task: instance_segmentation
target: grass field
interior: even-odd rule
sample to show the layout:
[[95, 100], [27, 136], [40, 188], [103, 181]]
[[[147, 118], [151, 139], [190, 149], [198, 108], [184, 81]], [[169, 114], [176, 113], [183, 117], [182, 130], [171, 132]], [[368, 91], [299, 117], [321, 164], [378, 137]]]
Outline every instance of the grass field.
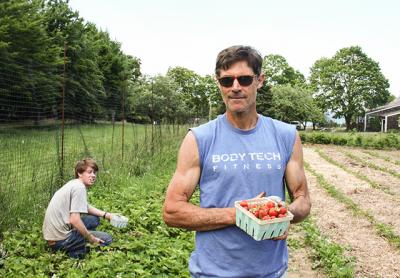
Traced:
[[[181, 140], [185, 127], [161, 125], [141, 125], [125, 124], [123, 128], [121, 124], [112, 125], [108, 124], [96, 125], [71, 125], [66, 127], [64, 133], [64, 147], [63, 156], [61, 156], [62, 136], [59, 128], [28, 129], [24, 128], [6, 129], [0, 129], [0, 194], [0, 232], [12, 227], [16, 219], [30, 219], [42, 211], [55, 191], [66, 181], [73, 177], [73, 168], [77, 160], [87, 157], [94, 157], [101, 166], [100, 176], [111, 171], [120, 171], [121, 175], [132, 176], [140, 176], [147, 172], [150, 163], [166, 150], [176, 145], [174, 143]], [[111, 182], [101, 186], [114, 186]]]

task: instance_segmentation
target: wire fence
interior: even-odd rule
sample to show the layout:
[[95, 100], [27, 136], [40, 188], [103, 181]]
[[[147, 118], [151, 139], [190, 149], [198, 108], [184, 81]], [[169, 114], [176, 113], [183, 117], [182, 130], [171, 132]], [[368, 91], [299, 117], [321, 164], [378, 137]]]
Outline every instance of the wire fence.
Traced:
[[[101, 111], [93, 111], [90, 107], [83, 109], [79, 94], [69, 92], [67, 87], [63, 86], [62, 69], [59, 78], [46, 79], [46, 72], [55, 70], [21, 61], [17, 61], [12, 68], [6, 63], [0, 61], [0, 239], [2, 231], [16, 227], [19, 219], [33, 219], [42, 214], [54, 192], [68, 180], [73, 178], [73, 169], [76, 161], [85, 157], [92, 157], [99, 163], [101, 171], [106, 173], [109, 169], [119, 169], [123, 175], [141, 175], [146, 172], [152, 159], [161, 154], [181, 139], [187, 128], [169, 123], [154, 124], [139, 124], [126, 121], [124, 113], [123, 91], [118, 88], [107, 88], [116, 96], [115, 101], [108, 97], [106, 107]], [[34, 76], [42, 77], [30, 83], [29, 78]]]

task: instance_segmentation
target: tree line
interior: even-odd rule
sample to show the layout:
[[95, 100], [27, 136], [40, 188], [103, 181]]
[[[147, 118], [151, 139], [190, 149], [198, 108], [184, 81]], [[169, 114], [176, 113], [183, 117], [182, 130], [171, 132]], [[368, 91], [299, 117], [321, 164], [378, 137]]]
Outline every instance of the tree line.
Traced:
[[[63, 111], [66, 119], [78, 121], [113, 120], [125, 120], [142, 123], [158, 122], [181, 123], [196, 119], [211, 119], [223, 112], [224, 107], [213, 75], [202, 76], [191, 70], [183, 67], [170, 68], [165, 75], [148, 76], [141, 73], [140, 58], [123, 53], [120, 43], [111, 39], [107, 31], [98, 29], [93, 23], [87, 22], [68, 6], [68, 1], [56, 0], [10, 0], [0, 2], [0, 122], [20, 121], [28, 119], [38, 121], [50, 117], [59, 117]], [[324, 57], [316, 61], [310, 69], [310, 76], [306, 78], [303, 74], [291, 67], [283, 56], [275, 54], [265, 55], [263, 63], [263, 72], [266, 76], [266, 82], [258, 93], [258, 112], [286, 122], [294, 120], [322, 125], [326, 122], [325, 113], [330, 112], [338, 118], [345, 118], [347, 130], [353, 127], [358, 117], [362, 117], [366, 110], [382, 105], [393, 99], [389, 91], [389, 82], [382, 74], [378, 63], [367, 56], [358, 45], [341, 49], [331, 58]]]

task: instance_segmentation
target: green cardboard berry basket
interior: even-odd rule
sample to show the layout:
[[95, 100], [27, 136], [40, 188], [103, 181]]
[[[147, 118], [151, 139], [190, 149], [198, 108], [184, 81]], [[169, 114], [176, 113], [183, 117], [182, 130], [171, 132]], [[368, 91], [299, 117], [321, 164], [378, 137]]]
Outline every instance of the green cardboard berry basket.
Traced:
[[[293, 218], [293, 214], [288, 211], [286, 217], [278, 218], [267, 220], [262, 220], [255, 217], [251, 212], [240, 206], [240, 201], [235, 201], [236, 215], [236, 225], [256, 240], [258, 241], [262, 240], [269, 239], [283, 235], [288, 229], [290, 222]], [[248, 200], [247, 201], [249, 205], [256, 204], [265, 204], [271, 198], [265, 197], [261, 198], [257, 198]]]

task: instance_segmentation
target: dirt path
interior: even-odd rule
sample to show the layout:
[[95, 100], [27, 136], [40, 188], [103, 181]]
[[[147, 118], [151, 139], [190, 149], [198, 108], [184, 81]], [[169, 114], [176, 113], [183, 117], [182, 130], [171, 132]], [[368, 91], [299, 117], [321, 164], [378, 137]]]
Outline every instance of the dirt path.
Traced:
[[394, 163], [396, 163], [396, 161], [399, 161], [400, 163], [400, 150], [365, 150], [365, 152], [378, 153], [379, 153], [379, 155], [385, 158]]
[[[362, 209], [378, 215], [377, 220], [393, 227], [396, 232], [400, 234], [400, 194], [400, 183], [398, 179], [388, 174], [361, 165], [357, 162], [345, 156], [343, 152], [346, 151], [371, 163], [387, 167], [398, 166], [393, 163], [385, 165], [389, 162], [382, 158], [372, 157], [361, 150], [331, 146], [319, 146], [304, 146], [304, 158], [311, 168], [324, 177], [324, 179], [349, 197]], [[379, 236], [372, 225], [366, 218], [356, 217], [339, 201], [331, 197], [322, 187], [318, 186], [316, 177], [308, 172], [306, 173], [313, 204], [311, 215], [321, 233], [334, 242], [346, 247], [344, 256], [354, 258], [355, 277], [400, 277], [400, 251], [389, 244], [387, 240]], [[327, 277], [321, 269], [316, 270], [312, 269], [311, 252], [310, 248], [306, 246], [289, 248], [289, 261], [288, 278], [295, 278], [308, 277], [312, 278]], [[325, 160], [314, 149], [319, 148], [332, 159], [346, 168], [363, 175], [375, 182], [390, 188], [394, 195], [386, 193], [379, 189], [372, 188], [368, 182], [362, 180]], [[290, 237], [300, 243], [304, 243], [304, 236], [300, 227], [293, 225], [290, 231]]]
[[[400, 196], [400, 179], [395, 177], [391, 174], [387, 173], [364, 166], [359, 162], [348, 157], [343, 153], [348, 152], [358, 157], [366, 159], [366, 162], [372, 163], [378, 166], [385, 167], [389, 169], [395, 169], [397, 166], [387, 162], [384, 164], [379, 163], [385, 160], [376, 158], [367, 160], [365, 156], [368, 156], [368, 154], [363, 155], [362, 151], [355, 149], [324, 145], [318, 145], [318, 149], [321, 149], [325, 153], [331, 158], [345, 167], [345, 168], [357, 173], [366, 177], [370, 180], [386, 188], [391, 192], [399, 196]], [[400, 206], [400, 197], [399, 199], [399, 204]], [[400, 173], [400, 166], [399, 171]]]
[[[305, 146], [304, 151], [305, 159], [310, 165], [312, 169], [323, 175], [325, 179], [339, 190], [344, 193], [350, 198], [362, 209], [368, 212], [375, 217], [378, 221], [386, 224], [393, 228], [397, 235], [400, 235], [400, 208], [399, 195], [390, 195], [378, 189], [373, 188], [366, 182], [359, 179], [340, 168], [328, 162], [319, 156], [317, 152], [311, 148]], [[337, 160], [332, 151], [332, 159]]]
[[[371, 225], [366, 219], [360, 218], [355, 218], [350, 211], [348, 211], [344, 205], [328, 195], [325, 190], [318, 186], [316, 177], [307, 172], [307, 177], [313, 205], [311, 215], [315, 221], [321, 233], [327, 236], [335, 242], [340, 244], [348, 248], [345, 255], [355, 258], [355, 277], [399, 277], [400, 269], [400, 252], [392, 247], [386, 240], [376, 235]], [[305, 147], [305, 159], [310, 165], [315, 170], [331, 182], [334, 181], [345, 185], [340, 188], [350, 190], [356, 187], [368, 190], [367, 186], [342, 170], [337, 168], [336, 169], [323, 160], [311, 149]], [[349, 185], [354, 183], [354, 187]]]
[[321, 233], [327, 236], [335, 242], [347, 247], [346, 255], [355, 258], [355, 277], [399, 277], [400, 269], [400, 252], [392, 248], [386, 240], [376, 235], [368, 221], [364, 219], [355, 218], [352, 213], [347, 210], [345, 206], [327, 194], [325, 190], [317, 186], [317, 182], [315, 177], [307, 172], [307, 177], [313, 204], [312, 210], [312, 214]]
[[[400, 173], [400, 165], [396, 165], [395, 163], [388, 161], [382, 158], [376, 156], [371, 153], [372, 154], [367, 153], [360, 149], [352, 148], [346, 148], [340, 147], [342, 148], [338, 148], [342, 151], [349, 152], [358, 157], [368, 162], [391, 171], [395, 172]], [[397, 180], [400, 184], [400, 180], [398, 177]]]

